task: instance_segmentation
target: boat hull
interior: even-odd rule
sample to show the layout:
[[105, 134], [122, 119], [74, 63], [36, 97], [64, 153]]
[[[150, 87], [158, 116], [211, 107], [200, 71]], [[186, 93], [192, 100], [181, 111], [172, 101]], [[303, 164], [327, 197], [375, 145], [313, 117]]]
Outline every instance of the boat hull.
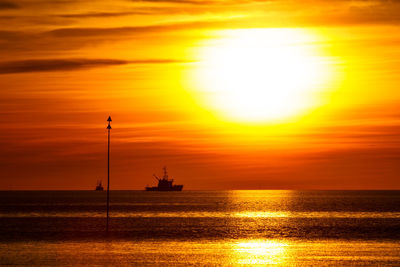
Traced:
[[148, 191], [165, 191], [163, 192], [168, 191], [182, 191], [183, 187], [183, 185], [175, 185], [171, 187], [146, 187], [145, 190]]

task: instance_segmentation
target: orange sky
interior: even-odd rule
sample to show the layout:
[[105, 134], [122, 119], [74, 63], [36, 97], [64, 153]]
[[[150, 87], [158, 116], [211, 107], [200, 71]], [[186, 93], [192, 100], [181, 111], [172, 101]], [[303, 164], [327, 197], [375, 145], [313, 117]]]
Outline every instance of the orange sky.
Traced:
[[[152, 173], [160, 174], [162, 166], [167, 165], [171, 176], [187, 189], [400, 189], [400, 112], [398, 107], [400, 99], [400, 1], [314, 1], [210, 0], [75, 1], [43, 0], [0, 0], [0, 111], [3, 125], [0, 135], [0, 189], [93, 189], [98, 179], [106, 180], [106, 120], [109, 114], [113, 117], [111, 171], [112, 189], [141, 189], [155, 182]], [[271, 80], [276, 64], [267, 72], [262, 60], [271, 56], [257, 50], [264, 40], [269, 42], [274, 52], [285, 71], [278, 78], [278, 84], [289, 82], [313, 61], [327, 78], [306, 88], [312, 91], [285, 104], [291, 107], [310, 102], [304, 109], [292, 110], [285, 117], [267, 115], [255, 118], [249, 110], [259, 107], [253, 101], [259, 100], [267, 106], [275, 104], [273, 97], [251, 97], [253, 87]], [[245, 58], [231, 47], [249, 36], [256, 37], [255, 51], [244, 50]], [[239, 88], [236, 96], [232, 97], [230, 88], [219, 88], [227, 81]], [[299, 62], [292, 64], [290, 51], [300, 51]], [[214, 52], [229, 58], [227, 63], [210, 55]], [[252, 84], [253, 74], [260, 71], [263, 79]], [[280, 43], [282, 32], [286, 39]], [[220, 69], [232, 71], [224, 74]]]

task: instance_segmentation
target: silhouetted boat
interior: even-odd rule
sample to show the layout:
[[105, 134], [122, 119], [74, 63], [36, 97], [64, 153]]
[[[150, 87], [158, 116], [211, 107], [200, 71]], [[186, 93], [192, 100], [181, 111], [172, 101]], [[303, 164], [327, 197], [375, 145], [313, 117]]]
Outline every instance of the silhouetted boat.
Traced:
[[168, 178], [167, 169], [166, 167], [163, 168], [164, 172], [164, 176], [161, 178], [155, 175], [153, 175], [158, 181], [158, 186], [150, 187], [146, 187], [145, 190], [148, 191], [182, 191], [183, 187], [183, 185], [173, 185], [173, 179], [169, 180]]
[[103, 191], [104, 189], [102, 185], [102, 183], [103, 182], [99, 181], [98, 180], [97, 185], [95, 189], [97, 191]]

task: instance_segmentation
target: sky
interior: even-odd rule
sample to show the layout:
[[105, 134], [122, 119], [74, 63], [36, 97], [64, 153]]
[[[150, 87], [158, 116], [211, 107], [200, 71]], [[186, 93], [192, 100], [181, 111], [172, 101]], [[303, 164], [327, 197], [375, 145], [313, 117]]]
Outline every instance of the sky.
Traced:
[[151, 174], [162, 174], [162, 166], [167, 166], [171, 177], [187, 190], [274, 189], [400, 189], [400, 1], [364, 1], [218, 0], [117, 0], [113, 1], [59, 0], [0, 0], [0, 112], [2, 123], [0, 135], [0, 190], [93, 190], [98, 180], [107, 181], [107, 117], [112, 116], [111, 145], [111, 189], [142, 189], [157, 182]]

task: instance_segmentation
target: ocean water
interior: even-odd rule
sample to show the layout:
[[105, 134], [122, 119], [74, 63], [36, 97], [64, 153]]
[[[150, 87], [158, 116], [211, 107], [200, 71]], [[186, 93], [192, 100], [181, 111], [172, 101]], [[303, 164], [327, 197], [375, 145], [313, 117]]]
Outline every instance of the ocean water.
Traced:
[[27, 266], [236, 266], [252, 265], [301, 266], [400, 266], [400, 191], [261, 191], [194, 191], [172, 192], [116, 191], [110, 192], [110, 229], [108, 235], [105, 231], [106, 192], [90, 191], [0, 191], [0, 265]]

